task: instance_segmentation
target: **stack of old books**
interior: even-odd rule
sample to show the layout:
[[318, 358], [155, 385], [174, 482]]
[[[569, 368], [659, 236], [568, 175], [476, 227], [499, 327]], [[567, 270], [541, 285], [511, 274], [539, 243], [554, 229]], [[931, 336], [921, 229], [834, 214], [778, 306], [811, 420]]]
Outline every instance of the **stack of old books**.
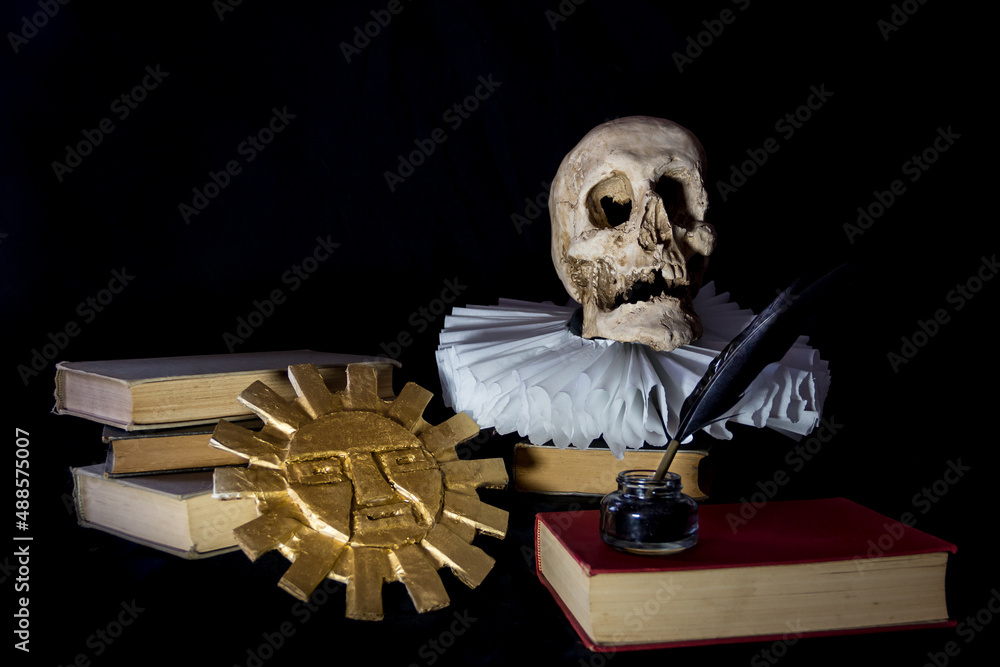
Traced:
[[215, 467], [245, 464], [245, 460], [209, 445], [216, 424], [223, 419], [235, 421], [252, 430], [262, 425], [250, 410], [236, 399], [252, 382], [260, 380], [287, 400], [296, 396], [287, 376], [288, 365], [315, 364], [333, 392], [345, 388], [348, 363], [363, 363], [376, 367], [380, 394], [385, 399], [393, 396], [392, 370], [397, 363], [383, 358], [297, 350], [292, 351], [58, 363], [56, 370], [55, 413], [79, 417], [105, 425], [101, 439], [107, 446], [107, 460], [72, 469], [78, 523], [187, 558], [198, 558], [228, 552], [237, 547], [231, 530], [257, 516], [252, 499], [223, 501], [212, 497], [212, 480]]

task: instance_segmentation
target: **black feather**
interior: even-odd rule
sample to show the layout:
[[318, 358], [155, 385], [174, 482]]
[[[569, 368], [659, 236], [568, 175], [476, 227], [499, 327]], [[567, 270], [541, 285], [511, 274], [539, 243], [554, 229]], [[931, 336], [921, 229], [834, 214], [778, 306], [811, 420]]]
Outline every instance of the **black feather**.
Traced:
[[692, 392], [686, 398], [679, 412], [679, 424], [657, 473], [660, 478], [666, 471], [680, 443], [704, 427], [727, 416], [727, 412], [735, 406], [751, 383], [768, 364], [779, 361], [802, 334], [802, 330], [819, 312], [818, 306], [826, 302], [831, 292], [850, 271], [845, 264], [807, 286], [800, 279], [781, 294], [746, 326], [716, 357]]

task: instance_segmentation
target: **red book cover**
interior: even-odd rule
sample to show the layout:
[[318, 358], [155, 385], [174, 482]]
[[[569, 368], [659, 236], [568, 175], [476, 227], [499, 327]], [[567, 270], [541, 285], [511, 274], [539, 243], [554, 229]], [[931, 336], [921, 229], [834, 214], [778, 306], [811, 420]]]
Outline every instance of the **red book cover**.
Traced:
[[[957, 551], [955, 545], [916, 529], [843, 498], [798, 501], [773, 501], [759, 508], [740, 504], [703, 505], [699, 507], [699, 540], [693, 548], [670, 556], [640, 556], [619, 551], [605, 544], [599, 535], [599, 511], [539, 513], [536, 517], [536, 570], [541, 581], [553, 594], [583, 640], [592, 650], [615, 650], [773, 639], [782, 635], [754, 636], [653, 644], [602, 646], [588, 637], [542, 572], [539, 550], [537, 546], [539, 526], [544, 525], [590, 577], [606, 574], [641, 572], [678, 572], [696, 570], [798, 564], [857, 559], [855, 566], [859, 571], [865, 567], [863, 559]], [[955, 622], [946, 620], [900, 626], [836, 630], [809, 634], [839, 634], [925, 627], [949, 627]]]

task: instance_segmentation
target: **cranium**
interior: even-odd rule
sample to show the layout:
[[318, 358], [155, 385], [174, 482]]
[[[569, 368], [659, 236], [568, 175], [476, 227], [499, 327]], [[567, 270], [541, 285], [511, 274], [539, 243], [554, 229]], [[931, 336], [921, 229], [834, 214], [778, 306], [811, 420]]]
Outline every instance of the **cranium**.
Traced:
[[706, 162], [703, 147], [692, 133], [669, 120], [641, 116], [615, 119], [593, 129], [563, 159], [551, 188], [549, 206], [552, 225], [552, 256], [556, 271], [570, 295], [583, 306], [583, 337], [642, 343], [661, 351], [669, 351], [701, 336], [702, 324], [690, 305], [701, 284], [708, 257], [716, 243], [715, 229], [703, 220], [708, 204], [702, 177]]

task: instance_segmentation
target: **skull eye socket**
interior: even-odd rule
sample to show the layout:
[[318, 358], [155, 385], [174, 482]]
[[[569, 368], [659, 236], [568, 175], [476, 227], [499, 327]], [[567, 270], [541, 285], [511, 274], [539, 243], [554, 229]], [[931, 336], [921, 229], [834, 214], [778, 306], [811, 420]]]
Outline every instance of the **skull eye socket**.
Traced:
[[686, 228], [690, 217], [683, 184], [667, 175], [663, 175], [655, 184], [654, 190], [662, 200], [669, 219], [672, 223]]
[[620, 204], [609, 196], [601, 199], [600, 205], [608, 224], [612, 227], [616, 227], [628, 221], [631, 216], [631, 201]]
[[587, 197], [586, 203], [591, 223], [598, 228], [614, 228], [628, 221], [631, 217], [633, 195], [631, 185], [625, 176], [617, 172], [613, 172], [611, 176], [593, 187]]

